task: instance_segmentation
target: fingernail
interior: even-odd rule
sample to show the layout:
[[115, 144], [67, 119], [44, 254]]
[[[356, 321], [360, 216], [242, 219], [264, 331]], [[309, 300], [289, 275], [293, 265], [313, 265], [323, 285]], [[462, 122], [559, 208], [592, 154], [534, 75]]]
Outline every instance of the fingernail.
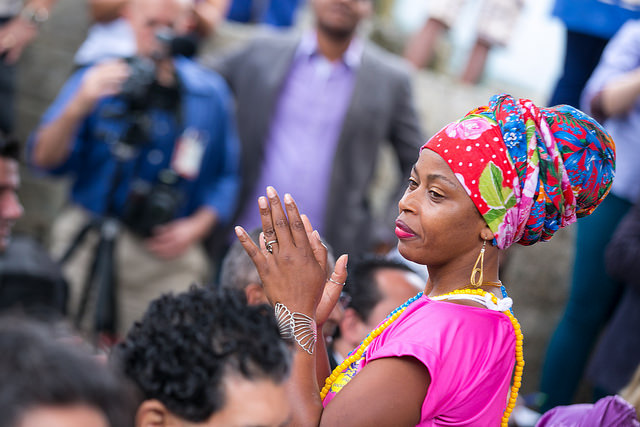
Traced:
[[268, 204], [266, 198], [261, 196], [258, 199], [259, 208], [263, 209], [267, 209], [268, 208]]
[[238, 237], [242, 236], [243, 228], [239, 226], [235, 226], [234, 229], [235, 233]]
[[276, 192], [274, 188], [272, 186], [268, 186], [266, 189], [267, 195], [270, 197], [274, 197], [276, 196]]
[[294, 203], [293, 202], [293, 199], [291, 195], [288, 193], [286, 193], [284, 197], [284, 199], [285, 203], [290, 204]]

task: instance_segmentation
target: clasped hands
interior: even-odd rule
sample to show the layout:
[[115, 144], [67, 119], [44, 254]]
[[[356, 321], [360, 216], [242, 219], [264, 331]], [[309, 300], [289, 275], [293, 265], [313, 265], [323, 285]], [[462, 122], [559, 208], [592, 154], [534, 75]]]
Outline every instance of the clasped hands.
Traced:
[[[236, 235], [257, 269], [264, 287], [265, 293], [271, 304], [282, 303], [291, 311], [299, 312], [314, 318], [318, 326], [322, 326], [338, 301], [342, 288], [340, 284], [345, 282], [347, 275], [346, 267], [347, 261], [347, 254], [339, 256], [329, 281], [327, 267], [327, 249], [322, 242], [318, 232], [313, 229], [307, 217], [299, 213], [297, 206], [291, 195], [285, 193], [283, 205], [274, 187], [267, 187], [267, 197], [259, 197], [258, 202], [264, 237], [255, 243], [241, 226], [235, 228]], [[266, 242], [271, 242], [271, 251], [267, 250]]]

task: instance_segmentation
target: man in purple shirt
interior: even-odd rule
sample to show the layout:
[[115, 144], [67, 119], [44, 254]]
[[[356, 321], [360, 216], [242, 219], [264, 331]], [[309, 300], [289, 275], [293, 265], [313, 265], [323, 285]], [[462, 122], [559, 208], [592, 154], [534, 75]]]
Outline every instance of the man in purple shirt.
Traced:
[[[282, 194], [291, 193], [304, 213], [337, 253], [357, 254], [371, 249], [376, 242], [373, 237], [393, 228], [393, 220], [397, 213], [396, 203], [404, 189], [404, 179], [386, 205], [390, 208], [384, 218], [373, 220], [368, 195], [381, 144], [386, 141], [392, 145], [402, 177], [407, 176], [423, 137], [414, 105], [408, 66], [400, 60], [356, 36], [359, 25], [372, 11], [371, 0], [312, 0], [311, 4], [315, 17], [315, 28], [301, 37], [282, 35], [257, 39], [227, 56], [213, 60], [210, 64], [226, 78], [236, 96], [238, 126], [242, 148], [241, 161], [243, 182], [234, 223], [250, 229], [261, 224], [255, 199], [271, 184]], [[215, 245], [224, 246], [230, 242], [228, 230], [214, 237]]]

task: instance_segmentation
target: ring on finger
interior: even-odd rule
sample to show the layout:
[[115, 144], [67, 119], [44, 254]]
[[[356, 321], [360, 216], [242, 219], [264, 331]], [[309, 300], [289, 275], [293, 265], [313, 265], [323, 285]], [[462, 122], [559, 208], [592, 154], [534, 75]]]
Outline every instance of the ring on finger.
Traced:
[[275, 239], [267, 242], [265, 242], [265, 246], [268, 252], [272, 254], [273, 252], [273, 246], [271, 246], [275, 243], [277, 243], [277, 240]]
[[341, 286], [344, 287], [346, 282], [342, 282], [342, 283], [335, 280], [331, 278], [328, 279], [328, 280], [333, 283]]

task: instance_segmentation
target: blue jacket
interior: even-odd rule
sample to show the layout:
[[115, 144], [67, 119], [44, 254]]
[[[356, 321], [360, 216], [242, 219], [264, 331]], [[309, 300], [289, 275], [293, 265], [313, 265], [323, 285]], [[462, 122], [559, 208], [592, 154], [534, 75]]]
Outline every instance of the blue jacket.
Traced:
[[560, 18], [568, 29], [577, 32], [591, 35], [607, 39], [611, 38], [622, 25], [629, 19], [636, 19], [640, 18], [640, 7], [635, 0], [556, 0], [552, 12], [553, 16]]
[[[150, 142], [140, 146], [138, 154], [131, 159], [120, 162], [122, 177], [113, 197], [112, 210], [117, 216], [122, 215], [125, 202], [130, 191], [132, 181], [141, 180], [151, 183], [156, 180], [159, 171], [169, 166], [178, 140], [185, 130], [196, 131], [203, 143], [204, 151], [198, 174], [192, 178], [182, 178], [177, 185], [183, 196], [178, 217], [190, 215], [203, 206], [209, 207], [217, 213], [220, 221], [228, 222], [234, 209], [239, 183], [238, 161], [239, 149], [231, 96], [225, 81], [218, 75], [185, 58], [175, 58], [175, 65], [181, 89], [181, 103], [178, 115], [156, 109], [149, 112], [152, 124], [149, 128]], [[108, 193], [119, 161], [112, 150], [125, 133], [130, 115], [126, 114], [126, 106], [120, 97], [108, 97], [98, 102], [93, 112], [85, 118], [74, 138], [69, 156], [61, 165], [46, 172], [54, 174], [70, 174], [73, 178], [71, 197], [74, 202], [99, 215], [106, 213]], [[43, 117], [40, 126], [55, 120], [64, 110], [77, 91], [87, 69], [82, 69], [73, 74]], [[28, 147], [28, 158], [32, 157], [34, 139], [32, 135]]]

